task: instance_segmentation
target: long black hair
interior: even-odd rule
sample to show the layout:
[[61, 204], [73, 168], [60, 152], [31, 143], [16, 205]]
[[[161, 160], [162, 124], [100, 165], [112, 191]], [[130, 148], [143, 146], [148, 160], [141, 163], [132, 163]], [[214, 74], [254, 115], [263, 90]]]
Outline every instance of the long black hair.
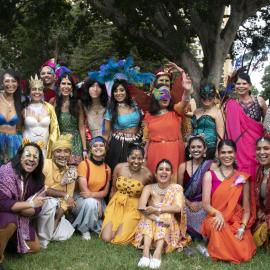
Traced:
[[124, 101], [125, 104], [131, 107], [135, 108], [135, 110], [139, 112], [139, 108], [137, 107], [130, 94], [128, 88], [128, 84], [126, 80], [115, 80], [112, 89], [110, 102], [108, 104], [108, 110], [112, 117], [111, 120], [112, 126], [116, 123], [118, 122], [118, 110], [117, 106], [118, 102], [116, 100], [114, 96], [114, 93], [119, 85], [122, 85], [124, 88], [126, 92], [126, 97]]
[[81, 98], [83, 106], [87, 109], [91, 109], [90, 108], [92, 104], [92, 99], [89, 93], [89, 88], [95, 83], [97, 83], [101, 89], [101, 93], [99, 98], [100, 100], [101, 105], [106, 108], [108, 100], [108, 97], [105, 85], [100, 83], [97, 81], [93, 80], [90, 78], [89, 78], [83, 83], [82, 88], [82, 98]]
[[32, 146], [38, 149], [39, 155], [39, 160], [38, 165], [35, 170], [31, 173], [32, 177], [32, 178], [36, 183], [40, 184], [44, 184], [44, 181], [45, 177], [42, 171], [43, 170], [44, 160], [43, 154], [41, 149], [37, 144], [33, 142], [29, 142], [19, 148], [16, 155], [15, 156], [11, 161], [12, 168], [13, 168], [17, 175], [24, 175], [24, 173], [23, 169], [21, 165], [21, 158], [24, 151], [25, 147], [30, 146]]
[[[151, 99], [149, 113], [152, 115], [157, 115], [161, 109], [160, 104], [159, 106], [159, 101], [155, 99], [155, 98], [152, 93], [151, 95]], [[171, 97], [169, 104], [167, 108], [168, 110], [169, 111], [173, 111], [173, 102]], [[158, 89], [161, 88], [163, 86], [168, 87], [167, 85], [163, 84], [159, 84], [154, 87]]]
[[14, 101], [14, 105], [17, 116], [19, 120], [18, 122], [18, 126], [21, 122], [21, 112], [22, 108], [21, 95], [20, 78], [19, 74], [16, 71], [12, 70], [6, 70], [2, 75], [1, 80], [3, 83], [5, 75], [9, 75], [15, 79], [17, 81], [18, 85], [17, 89], [14, 93], [13, 95]]
[[61, 93], [60, 88], [61, 81], [65, 78], [66, 78], [71, 82], [72, 86], [72, 93], [69, 98], [69, 113], [77, 119], [78, 119], [79, 111], [77, 104], [77, 94], [76, 85], [74, 80], [71, 74], [64, 73], [59, 79], [58, 78], [56, 85], [57, 85], [57, 89], [58, 95], [56, 99], [56, 105], [55, 109], [58, 121], [59, 121], [61, 114], [61, 110], [63, 102], [63, 97]]

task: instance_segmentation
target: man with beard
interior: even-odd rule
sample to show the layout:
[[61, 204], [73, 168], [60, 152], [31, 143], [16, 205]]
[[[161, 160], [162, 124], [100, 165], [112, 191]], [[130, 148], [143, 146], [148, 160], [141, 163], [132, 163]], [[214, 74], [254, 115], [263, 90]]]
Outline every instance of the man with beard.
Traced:
[[44, 86], [44, 100], [52, 104], [54, 101], [56, 96], [55, 85], [56, 80], [55, 71], [56, 66], [55, 59], [51, 59], [47, 61], [41, 66], [40, 75], [40, 77], [43, 82]]
[[46, 195], [49, 197], [46, 201], [38, 219], [38, 235], [40, 239], [41, 247], [46, 248], [50, 240], [56, 240], [60, 241], [69, 239], [75, 231], [69, 221], [65, 219], [65, 213], [70, 210], [75, 206], [73, 195], [75, 185], [75, 181], [77, 177], [77, 172], [75, 168], [67, 165], [70, 158], [72, 146], [71, 141], [71, 135], [61, 135], [58, 140], [53, 143], [52, 148], [52, 159], [46, 159], [43, 170], [45, 178]]
[[32, 225], [32, 220], [40, 211], [44, 201], [44, 176], [42, 172], [43, 162], [43, 156], [40, 147], [35, 143], [27, 141], [18, 151], [16, 156], [9, 162], [1, 166], [0, 171], [0, 269], [4, 270], [2, 263], [4, 259], [4, 253], [6, 246], [16, 242], [18, 253], [34, 253], [40, 251], [40, 246], [38, 238]]

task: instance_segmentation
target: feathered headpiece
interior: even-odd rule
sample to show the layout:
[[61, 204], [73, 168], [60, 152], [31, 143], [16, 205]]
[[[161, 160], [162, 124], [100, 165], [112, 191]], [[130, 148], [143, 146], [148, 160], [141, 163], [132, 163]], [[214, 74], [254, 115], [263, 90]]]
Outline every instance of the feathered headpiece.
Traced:
[[55, 74], [57, 79], [60, 78], [62, 78], [64, 76], [72, 73], [72, 71], [65, 66], [63, 66], [57, 65], [55, 70]]
[[55, 71], [57, 65], [56, 64], [55, 58], [52, 58], [48, 60], [43, 64], [42, 64], [41, 68], [46, 67], [46, 66], [49, 67], [54, 71]]
[[155, 75], [151, 73], [143, 73], [139, 72], [139, 68], [131, 66], [135, 63], [134, 62], [132, 57], [128, 57], [127, 59], [122, 59], [117, 62], [114, 59], [110, 58], [107, 64], [100, 65], [100, 71], [88, 72], [88, 76], [92, 79], [106, 85], [106, 88], [109, 96], [111, 96], [111, 91], [114, 81], [118, 79], [122, 79], [126, 81], [131, 84], [140, 84], [138, 83], [149, 84], [155, 80]]
[[30, 88], [42, 88], [43, 90], [44, 86], [43, 83], [41, 79], [39, 79], [37, 74], [35, 74], [34, 79], [31, 75], [29, 82]]

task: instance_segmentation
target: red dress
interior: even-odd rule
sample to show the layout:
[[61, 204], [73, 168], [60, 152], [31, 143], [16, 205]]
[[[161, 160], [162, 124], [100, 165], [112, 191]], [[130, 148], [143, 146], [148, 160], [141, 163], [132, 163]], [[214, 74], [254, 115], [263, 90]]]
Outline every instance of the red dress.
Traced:
[[156, 166], [159, 161], [163, 159], [168, 159], [172, 163], [173, 167], [173, 174], [176, 175], [179, 164], [184, 161], [184, 146], [181, 133], [181, 117], [174, 111], [170, 111], [166, 113], [161, 115], [151, 115], [150, 113], [146, 113], [144, 120], [145, 129], [148, 136], [147, 162], [147, 166], [153, 174], [155, 172]]

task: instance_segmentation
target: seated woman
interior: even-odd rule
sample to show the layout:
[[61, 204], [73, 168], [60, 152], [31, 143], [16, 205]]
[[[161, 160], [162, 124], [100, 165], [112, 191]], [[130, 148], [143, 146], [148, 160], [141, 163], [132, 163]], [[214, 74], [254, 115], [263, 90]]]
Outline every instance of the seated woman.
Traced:
[[207, 146], [206, 159], [215, 159], [216, 148], [218, 140], [224, 137], [224, 121], [221, 110], [216, 107], [215, 102], [215, 97], [217, 96], [215, 86], [211, 83], [203, 83], [200, 87], [199, 95], [201, 102], [202, 106], [196, 109], [192, 118], [192, 135], [196, 135], [203, 134]]
[[40, 148], [37, 144], [28, 142], [19, 149], [16, 156], [8, 163], [0, 167], [0, 270], [4, 259], [4, 252], [7, 245], [11, 242], [10, 240], [14, 235], [17, 243], [17, 251], [20, 253], [28, 253], [37, 252], [40, 250], [40, 246], [38, 238], [32, 225], [32, 220], [40, 211], [43, 204], [44, 188], [44, 176], [42, 172], [43, 162], [43, 156]]
[[256, 184], [256, 190], [257, 212], [257, 221], [254, 227], [254, 237], [255, 243], [257, 247], [264, 245], [266, 247], [268, 246], [270, 225], [270, 183], [269, 179], [270, 169], [270, 137], [262, 137], [257, 141], [256, 146], [256, 155], [257, 161], [261, 164], [257, 171]]
[[113, 175], [113, 179], [112, 188], [110, 196], [111, 198], [107, 207], [106, 207], [104, 220], [102, 226], [101, 237], [104, 241], [119, 244], [127, 244], [133, 241], [137, 225], [141, 217], [141, 215], [138, 209], [138, 201], [144, 186], [152, 182], [152, 174], [147, 168], [143, 166], [144, 160], [144, 149], [137, 145], [130, 145], [128, 149], [128, 161], [125, 163], [121, 163], [116, 166]]
[[208, 251], [212, 259], [219, 260], [229, 261], [236, 264], [250, 260], [256, 252], [256, 248], [250, 229], [255, 220], [255, 201], [254, 194], [250, 188], [250, 176], [235, 169], [236, 144], [230, 140], [222, 140], [218, 145], [218, 158], [221, 164], [217, 169], [205, 173], [203, 181], [203, 206], [208, 214], [203, 223], [201, 228], [202, 234], [207, 237], [209, 241], [208, 246]]
[[0, 165], [1, 165], [9, 161], [16, 155], [17, 151], [21, 145], [22, 135], [16, 132], [20, 125], [21, 105], [21, 94], [20, 83], [18, 75], [13, 71], [5, 71], [3, 75], [3, 80], [2, 82], [4, 90], [0, 95]]
[[[181, 186], [177, 184], [171, 184], [172, 169], [172, 165], [170, 161], [163, 159], [157, 164], [155, 176], [157, 183], [148, 185], [144, 187], [139, 203], [139, 209], [143, 214], [137, 228], [134, 244], [137, 248], [143, 246], [143, 255], [138, 264], [139, 267], [149, 267], [153, 269], [161, 267], [161, 257], [163, 250], [166, 252], [171, 252], [176, 249], [183, 249], [191, 239], [186, 233], [186, 229], [185, 202], [183, 194], [183, 190]], [[156, 247], [152, 257], [150, 260], [150, 247]]]
[[200, 227], [203, 221], [207, 214], [202, 206], [202, 183], [204, 175], [210, 168], [213, 160], [205, 160], [207, 148], [206, 144], [202, 136], [196, 135], [198, 136], [193, 136], [188, 140], [188, 144], [187, 146], [189, 150], [191, 160], [180, 164], [178, 171], [178, 182], [184, 189], [184, 193], [186, 201], [187, 227], [188, 233], [192, 236], [193, 240], [202, 240]]
[[81, 162], [78, 167], [78, 174], [79, 178], [78, 180], [80, 193], [74, 195], [76, 206], [73, 211], [76, 217], [75, 221], [73, 222], [73, 226], [82, 233], [82, 239], [87, 240], [91, 240], [90, 230], [99, 233], [101, 228], [103, 212], [105, 208], [105, 203], [104, 199], [107, 195], [109, 191], [111, 175], [111, 171], [108, 165], [104, 162], [106, 141], [100, 135], [91, 139], [90, 144], [90, 160], [87, 159]]

